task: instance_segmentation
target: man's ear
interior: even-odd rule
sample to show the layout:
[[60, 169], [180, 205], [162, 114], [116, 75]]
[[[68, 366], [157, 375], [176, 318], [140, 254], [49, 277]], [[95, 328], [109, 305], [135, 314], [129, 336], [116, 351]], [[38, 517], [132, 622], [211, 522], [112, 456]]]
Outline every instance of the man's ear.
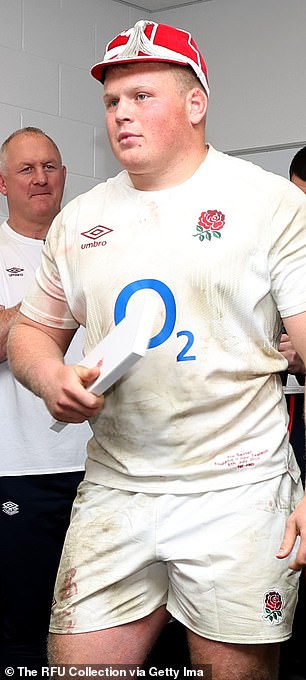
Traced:
[[4, 175], [0, 172], [0, 193], [4, 195], [5, 196], [7, 196], [7, 192], [6, 183]]
[[198, 88], [194, 88], [190, 90], [187, 96], [187, 102], [189, 114], [190, 122], [195, 125], [201, 122], [205, 117], [207, 110], [208, 103], [208, 99], [206, 93], [202, 89]]

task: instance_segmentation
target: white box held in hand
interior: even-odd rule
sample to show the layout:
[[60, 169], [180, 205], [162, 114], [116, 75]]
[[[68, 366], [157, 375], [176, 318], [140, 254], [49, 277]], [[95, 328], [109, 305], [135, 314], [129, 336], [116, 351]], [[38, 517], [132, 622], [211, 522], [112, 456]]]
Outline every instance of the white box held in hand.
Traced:
[[[151, 336], [157, 311], [158, 301], [150, 292], [147, 296], [143, 296], [127, 314], [118, 325], [81, 360], [78, 364], [90, 368], [101, 364], [101, 372], [97, 379], [88, 387], [88, 391], [98, 395], [102, 394], [129, 370], [139, 359], [145, 355]], [[51, 426], [52, 430], [59, 432], [68, 424], [61, 421], [54, 421]]]

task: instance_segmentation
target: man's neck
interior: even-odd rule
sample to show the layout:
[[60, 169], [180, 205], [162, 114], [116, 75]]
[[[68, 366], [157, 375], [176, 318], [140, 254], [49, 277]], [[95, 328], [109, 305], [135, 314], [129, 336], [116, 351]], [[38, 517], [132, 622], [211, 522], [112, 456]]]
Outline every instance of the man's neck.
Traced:
[[47, 234], [50, 226], [49, 222], [47, 225], [43, 223], [42, 224], [36, 223], [31, 223], [24, 221], [22, 223], [18, 220], [8, 217], [7, 222], [11, 229], [17, 233], [25, 237], [40, 240], [45, 240]]
[[182, 163], [175, 163], [172, 169], [168, 165], [165, 169], [165, 173], [153, 171], [152, 173], [138, 173], [128, 172], [135, 189], [142, 191], [155, 191], [164, 190], [182, 184], [193, 176], [206, 157], [208, 152], [209, 146], [205, 145], [204, 149], [199, 149], [197, 153], [190, 157], [189, 162], [186, 163], [186, 157], [182, 158]]

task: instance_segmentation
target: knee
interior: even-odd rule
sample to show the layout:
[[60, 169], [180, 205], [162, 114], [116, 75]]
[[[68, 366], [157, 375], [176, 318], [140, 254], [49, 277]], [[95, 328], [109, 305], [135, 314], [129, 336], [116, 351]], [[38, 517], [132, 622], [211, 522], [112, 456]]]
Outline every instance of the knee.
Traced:
[[58, 665], [59, 661], [58, 656], [57, 642], [56, 640], [58, 636], [54, 634], [50, 633], [48, 637], [47, 654], [48, 658], [48, 662], [50, 666], [54, 666]]

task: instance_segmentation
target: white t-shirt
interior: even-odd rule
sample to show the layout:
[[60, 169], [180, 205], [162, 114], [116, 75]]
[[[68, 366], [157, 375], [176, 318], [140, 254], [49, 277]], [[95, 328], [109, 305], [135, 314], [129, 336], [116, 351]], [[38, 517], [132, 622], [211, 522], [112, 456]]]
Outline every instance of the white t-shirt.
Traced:
[[[82, 470], [85, 463], [87, 441], [92, 433], [88, 424], [67, 427], [60, 435], [50, 430], [52, 419], [43, 401], [37, 397], [15, 380], [8, 366], [8, 361], [3, 361], [0, 365], [0, 399], [1, 403], [0, 416], [0, 476], [55, 473]], [[34, 279], [35, 271], [40, 262], [41, 256], [42, 241], [23, 236], [13, 231], [5, 221], [0, 227], [0, 305], [9, 308], [20, 302]], [[75, 337], [66, 358], [68, 363], [74, 363], [82, 359], [82, 349], [84, 342], [83, 330], [79, 330]]]
[[87, 327], [86, 345], [89, 350], [117, 323], [145, 288], [153, 288], [160, 304], [153, 338], [146, 356], [107, 392], [104, 411], [91, 422], [94, 434], [88, 448], [87, 479], [113, 487], [151, 492], [188, 493], [235, 486], [273, 477], [289, 470], [295, 478], [299, 473], [288, 442], [287, 412], [279, 374], [288, 364], [277, 349], [281, 328], [280, 314], [285, 317], [306, 311], [306, 197], [286, 179], [267, 172], [252, 164], [223, 154], [210, 147], [206, 160], [187, 182], [166, 190], [146, 192], [136, 190], [125, 171], [74, 200], [57, 216], [49, 232], [35, 286], [21, 310], [32, 319], [57, 327], [75, 327], [79, 322]]

